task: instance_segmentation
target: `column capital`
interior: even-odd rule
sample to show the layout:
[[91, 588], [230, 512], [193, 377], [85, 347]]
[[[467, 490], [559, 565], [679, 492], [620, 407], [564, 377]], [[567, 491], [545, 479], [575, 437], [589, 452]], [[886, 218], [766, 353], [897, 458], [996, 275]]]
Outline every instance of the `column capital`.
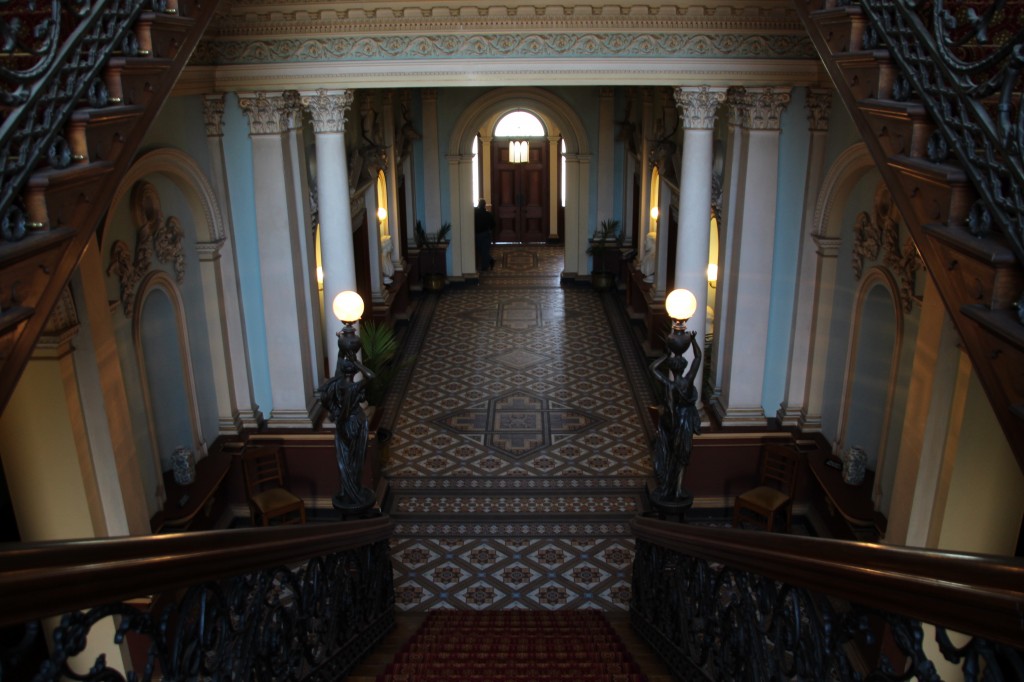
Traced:
[[345, 132], [346, 114], [353, 101], [353, 91], [349, 89], [334, 91], [329, 91], [325, 89], [319, 89], [312, 93], [302, 93], [301, 102], [303, 108], [310, 112], [315, 133], [341, 133]]
[[726, 98], [726, 88], [711, 88], [707, 86], [685, 86], [675, 88], [674, 93], [675, 102], [685, 129], [713, 129], [717, 110], [719, 106]]
[[809, 88], [805, 105], [808, 117], [809, 130], [814, 131], [827, 131], [828, 127], [832, 98], [832, 91], [828, 89], [818, 88]]
[[834, 258], [838, 256], [839, 250], [842, 242], [841, 238], [822, 235], [814, 235], [812, 236], [817, 246], [817, 252], [821, 257], [830, 258]]
[[743, 122], [744, 127], [751, 130], [781, 130], [781, 114], [791, 99], [790, 88], [768, 88], [748, 88], [745, 95]]
[[222, 127], [225, 108], [225, 97], [223, 93], [217, 93], [213, 94], [206, 94], [203, 98], [203, 114], [207, 137], [219, 137], [223, 136]]
[[728, 122], [730, 126], [737, 127], [742, 126], [745, 107], [746, 95], [746, 89], [742, 87], [732, 87], [727, 90], [726, 97], [726, 102]]
[[248, 117], [250, 128], [250, 135], [276, 135], [287, 131], [290, 123], [292, 103], [281, 94], [272, 94], [268, 96], [266, 92], [238, 93], [240, 107]]
[[225, 242], [225, 238], [213, 241], [205, 242], [196, 242], [196, 251], [200, 262], [213, 261], [219, 259], [221, 250]]

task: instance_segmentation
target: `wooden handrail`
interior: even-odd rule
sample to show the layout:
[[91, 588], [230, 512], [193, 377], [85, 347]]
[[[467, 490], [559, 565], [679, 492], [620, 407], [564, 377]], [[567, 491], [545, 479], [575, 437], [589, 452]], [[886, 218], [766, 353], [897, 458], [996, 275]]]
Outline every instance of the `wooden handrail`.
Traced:
[[670, 550], [772, 578], [787, 584], [836, 597], [868, 607], [887, 611], [1016, 647], [1024, 640], [1024, 560], [966, 553], [955, 553], [729, 529], [714, 529], [638, 517], [630, 523], [637, 538]]
[[332, 523], [172, 534], [156, 536], [0, 545], [0, 602], [5, 606], [0, 612], [0, 626], [24, 622], [89, 607], [167, 591], [265, 568], [292, 564], [330, 553], [361, 547], [391, 537], [393, 523], [387, 516], [373, 519]]

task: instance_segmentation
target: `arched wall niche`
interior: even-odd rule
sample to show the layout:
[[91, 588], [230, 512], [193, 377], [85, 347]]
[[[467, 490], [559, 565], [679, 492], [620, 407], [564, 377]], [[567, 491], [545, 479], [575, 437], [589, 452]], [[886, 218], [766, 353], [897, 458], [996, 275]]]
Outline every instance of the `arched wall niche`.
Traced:
[[132, 321], [132, 336], [141, 385], [145, 412], [148, 418], [150, 443], [153, 456], [152, 463], [157, 480], [168, 467], [170, 454], [178, 446], [188, 447], [199, 457], [205, 455], [193, 370], [184, 305], [174, 280], [164, 271], [153, 271], [141, 282]]
[[[849, 337], [839, 431], [837, 438], [840, 447], [860, 446], [866, 451], [868, 468], [880, 473], [886, 465], [886, 452], [904, 332], [904, 321], [897, 283], [888, 271], [879, 267], [872, 267], [862, 279], [857, 291]], [[873, 493], [877, 499], [881, 476], [877, 476]]]

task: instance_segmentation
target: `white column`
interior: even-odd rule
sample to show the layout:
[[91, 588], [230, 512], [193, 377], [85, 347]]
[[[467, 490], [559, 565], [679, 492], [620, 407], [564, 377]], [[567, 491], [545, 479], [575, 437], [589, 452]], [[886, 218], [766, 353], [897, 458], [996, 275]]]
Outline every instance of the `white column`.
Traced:
[[[208, 307], [208, 326], [211, 336], [217, 336], [210, 343], [215, 372], [221, 431], [257, 428], [263, 417], [255, 401], [241, 295], [222, 130], [224, 106], [224, 94], [205, 95], [203, 111], [211, 166], [211, 179], [224, 227], [224, 240], [215, 245], [210, 244], [200, 248], [200, 268], [204, 283], [204, 294], [215, 298], [214, 305]], [[210, 316], [215, 309], [217, 320], [211, 320]], [[204, 252], [210, 257], [204, 259]]]
[[[577, 188], [580, 183], [580, 172], [579, 155], [575, 153], [567, 153], [565, 178], [567, 191], [566, 204], [564, 210], [564, 215], [566, 234], [563, 277], [577, 278], [583, 276], [586, 272], [587, 264], [585, 252], [586, 247], [580, 248], [578, 236], [575, 242], [570, 241], [570, 225], [577, 225], [579, 221], [578, 217], [580, 209], [577, 199]], [[586, 230], [584, 230], [583, 239], [587, 238]]]
[[449, 274], [458, 279], [477, 272], [475, 248], [474, 215], [475, 199], [472, 195], [472, 154], [448, 156], [449, 168], [449, 176], [451, 184], [452, 240], [450, 245], [452, 270]]
[[[574, 167], [571, 173], [567, 171], [567, 203], [565, 216], [567, 249], [568, 254], [571, 235], [576, 234], [576, 251], [575, 256], [577, 268], [576, 272], [581, 275], [585, 273], [587, 260], [586, 250], [589, 245], [589, 203], [592, 191], [589, 184], [591, 155], [577, 154], [567, 158], [567, 170], [570, 165]], [[572, 219], [570, 220], [569, 203], [573, 204]], [[569, 271], [567, 257], [565, 270]]]
[[[687, 324], [687, 329], [696, 333], [698, 341], [702, 344], [706, 331], [707, 283], [707, 269], [709, 255], [713, 160], [713, 131], [717, 109], [726, 98], [725, 88], [691, 87], [675, 88], [675, 99], [684, 128], [679, 204], [680, 214], [675, 259], [675, 288], [686, 288], [694, 294], [697, 300], [696, 312]], [[698, 396], [702, 390], [702, 382], [697, 382]], [[703, 376], [699, 369], [697, 376]]]
[[485, 199], [493, 211], [492, 180], [492, 138], [489, 134], [481, 133], [478, 142], [478, 161], [481, 171], [481, 184], [479, 190], [480, 197], [474, 197], [474, 207], [481, 197]]
[[598, 129], [598, 175], [597, 198], [597, 215], [598, 221], [614, 218], [613, 213], [614, 184], [614, 148], [615, 132], [614, 109], [614, 89], [610, 87], [602, 87], [599, 92]]
[[269, 371], [273, 404], [268, 422], [271, 427], [308, 427], [314, 387], [307, 370], [307, 356], [301, 350], [307, 347], [304, 307], [306, 300], [301, 262], [306, 254], [297, 253], [293, 238], [295, 231], [305, 230], [306, 226], [293, 224], [295, 198], [288, 138], [292, 104], [282, 96], [263, 93], [239, 93], [239, 104], [248, 117], [253, 151], [253, 186]]
[[550, 170], [549, 177], [549, 238], [555, 241], [558, 237], [558, 210], [560, 206], [561, 194], [561, 188], [559, 180], [559, 174], [561, 167], [561, 137], [557, 135], [547, 137], [549, 148], [549, 166]]
[[429, 233], [436, 232], [441, 224], [441, 195], [440, 190], [441, 158], [439, 150], [437, 111], [437, 91], [432, 89], [421, 90], [423, 129], [422, 134], [424, 158], [423, 162], [424, 196], [425, 203], [424, 230]]
[[[282, 94], [287, 106], [283, 110], [282, 122], [286, 129], [285, 139], [286, 161], [285, 172], [291, 192], [288, 203], [290, 224], [296, 227], [291, 234], [297, 279], [296, 290], [297, 296], [299, 333], [304, 342], [296, 350], [301, 355], [307, 374], [306, 381], [311, 390], [320, 385], [326, 377], [321, 359], [324, 355], [320, 306], [320, 297], [316, 274], [316, 256], [313, 238], [312, 211], [305, 143], [302, 138], [302, 107], [300, 94], [296, 91], [287, 91]], [[313, 400], [312, 395], [307, 402], [311, 408]]]
[[807, 169], [804, 186], [804, 201], [792, 329], [787, 366], [785, 396], [777, 414], [780, 423], [787, 427], [799, 427], [806, 399], [807, 381], [812, 339], [814, 306], [816, 298], [817, 250], [812, 234], [814, 227], [814, 215], [820, 189], [825, 172], [825, 156], [829, 116], [831, 108], [831, 90], [809, 89], [805, 106], [807, 110], [810, 134]]
[[781, 113], [790, 98], [788, 89], [759, 88], [747, 90], [744, 111], [745, 156], [741, 161], [743, 194], [737, 198], [735, 218], [738, 226], [739, 248], [734, 244], [724, 271], [730, 283], [728, 323], [722, 352], [723, 376], [720, 401], [722, 425], [763, 427], [766, 423], [762, 400], [771, 291], [778, 175], [780, 123]]
[[321, 256], [324, 284], [323, 338], [327, 356], [333, 357], [341, 324], [334, 316], [330, 306], [338, 292], [356, 289], [356, 282], [347, 161], [344, 137], [346, 114], [353, 101], [352, 90], [329, 91], [321, 89], [313, 93], [302, 93], [302, 105], [311, 115], [314, 130], [316, 154], [316, 172]]
[[392, 237], [392, 248], [391, 257], [393, 266], [396, 271], [404, 269], [405, 261], [405, 255], [401, 249], [401, 235], [396, 233], [394, 226], [399, 224], [397, 213], [399, 204], [397, 191], [398, 177], [397, 156], [399, 152], [396, 146], [395, 132], [396, 124], [394, 101], [395, 97], [393, 93], [388, 92], [383, 95], [382, 101], [384, 128], [384, 143], [386, 151], [386, 163], [385, 172], [387, 196], [387, 234]]
[[651, 196], [651, 184], [652, 166], [650, 162], [650, 139], [653, 132], [652, 95], [649, 89], [644, 89], [642, 99], [640, 147], [639, 154], [639, 164], [641, 168], [640, 215], [640, 224], [638, 232], [638, 244], [636, 244], [637, 255], [635, 263], [637, 269], [640, 269], [644, 254], [646, 236], [652, 229], [650, 212]]
[[726, 362], [723, 355], [725, 344], [724, 340], [729, 331], [729, 298], [733, 288], [725, 266], [734, 259], [739, 242], [737, 238], [738, 222], [736, 218], [738, 199], [742, 194], [741, 161], [744, 156], [744, 138], [742, 132], [743, 104], [745, 92], [741, 87], [728, 90], [726, 100], [726, 112], [728, 116], [728, 130], [726, 144], [726, 154], [723, 175], [723, 222], [720, 226], [717, 291], [715, 299], [715, 334], [713, 339], [711, 356], [712, 370], [711, 375], [713, 384], [710, 402], [719, 418], [723, 415], [719, 405]]

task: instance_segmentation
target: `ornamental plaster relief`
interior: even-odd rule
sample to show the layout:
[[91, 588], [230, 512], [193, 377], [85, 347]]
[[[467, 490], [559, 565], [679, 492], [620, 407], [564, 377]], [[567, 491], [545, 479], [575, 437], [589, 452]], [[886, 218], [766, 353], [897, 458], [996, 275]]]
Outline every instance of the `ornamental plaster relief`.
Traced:
[[536, 34], [396, 36], [348, 36], [324, 38], [262, 38], [249, 40], [207, 39], [200, 43], [191, 61], [191, 65], [221, 65], [358, 60], [394, 60], [444, 58], [506, 58], [510, 57], [579, 58], [623, 57], [644, 58], [732, 58], [811, 59], [815, 57], [812, 45], [806, 36], [725, 34], [641, 33], [623, 33]]

